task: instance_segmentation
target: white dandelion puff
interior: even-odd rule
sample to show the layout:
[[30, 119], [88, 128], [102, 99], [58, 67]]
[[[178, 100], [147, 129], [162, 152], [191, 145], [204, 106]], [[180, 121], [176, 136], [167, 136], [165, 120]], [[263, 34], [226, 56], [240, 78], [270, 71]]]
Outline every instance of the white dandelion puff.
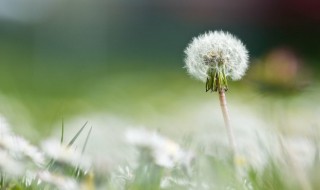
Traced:
[[197, 37], [195, 37], [185, 50], [186, 57], [185, 62], [187, 70], [192, 76], [204, 82], [211, 83], [208, 90], [216, 91], [220, 86], [223, 88], [227, 88], [226, 77], [230, 78], [233, 80], [237, 80], [241, 79], [247, 69], [248, 65], [248, 52], [246, 48], [242, 42], [238, 39], [232, 35], [226, 32], [220, 31], [210, 31]]

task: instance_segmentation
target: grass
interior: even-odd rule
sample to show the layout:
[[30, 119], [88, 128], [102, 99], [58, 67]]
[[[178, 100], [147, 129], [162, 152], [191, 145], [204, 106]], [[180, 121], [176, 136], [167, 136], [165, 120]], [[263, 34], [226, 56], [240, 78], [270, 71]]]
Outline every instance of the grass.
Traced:
[[[85, 189], [126, 189], [133, 190], [148, 189], [152, 190], [161, 189], [242, 189], [246, 190], [281, 189], [319, 189], [319, 152], [315, 151], [314, 157], [299, 151], [292, 156], [304, 155], [303, 160], [313, 163], [306, 166], [297, 161], [299, 170], [292, 166], [291, 157], [284, 154], [280, 143], [270, 140], [259, 142], [245, 135], [258, 127], [262, 135], [281, 136], [286, 140], [295, 135], [299, 135], [308, 140], [315, 131], [308, 131], [312, 126], [319, 127], [319, 120], [315, 116], [318, 109], [315, 103], [319, 93], [318, 87], [294, 96], [289, 99], [289, 95], [281, 96], [261, 96], [245, 80], [241, 86], [231, 86], [228, 96], [232, 122], [238, 130], [235, 135], [241, 141], [249, 139], [252, 146], [244, 145], [239, 159], [234, 161], [224, 143], [218, 140], [227, 138], [221, 127], [221, 117], [215, 95], [205, 92], [202, 84], [190, 79], [179, 66], [165, 65], [161, 67], [145, 64], [133, 64], [123, 71], [121, 63], [96, 69], [82, 68], [80, 73], [72, 74], [72, 69], [66, 69], [56, 76], [60, 69], [53, 70], [53, 74], [48, 74], [48, 80], [43, 80], [50, 69], [33, 79], [28, 78], [30, 71], [19, 70], [20, 76], [10, 75], [16, 68], [7, 65], [0, 73], [8, 73], [1, 76], [1, 84], [7, 83], [3, 79], [11, 81], [4, 85], [1, 98], [1, 110], [9, 119], [15, 132], [23, 135], [39, 146], [35, 146], [45, 159], [45, 164], [39, 166], [23, 152], [9, 149], [4, 142], [4, 138], [0, 138], [0, 152], [6, 153], [0, 158], [0, 189], [72, 189], [73, 187]], [[150, 131], [157, 131], [165, 148], [159, 149], [155, 146], [127, 143], [115, 148], [121, 149], [123, 145], [131, 151], [119, 153], [126, 161], [108, 163], [105, 170], [94, 157], [89, 170], [77, 168], [77, 164], [52, 156], [41, 144], [54, 129], [50, 126], [60, 125], [61, 118], [65, 118], [61, 136], [55, 135], [59, 145], [65, 143], [66, 146], [59, 147], [63, 150], [67, 147], [72, 149], [70, 154], [90, 156], [87, 152], [94, 151], [90, 143], [96, 141], [95, 131], [100, 132], [101, 128], [107, 128], [113, 124], [105, 123], [91, 128], [90, 119], [87, 126], [72, 133], [71, 137], [66, 131], [70, 126], [70, 117], [93, 112], [109, 112], [122, 118], [129, 118], [129, 125], [143, 124]], [[22, 166], [22, 171], [12, 175], [9, 171], [1, 163], [3, 158], [9, 158], [12, 162]], [[266, 151], [263, 164], [252, 162], [250, 155], [259, 154]], [[165, 162], [173, 163], [172, 168], [162, 164], [156, 158], [163, 158]], [[302, 150], [319, 150], [315, 143]], [[114, 140], [105, 137], [104, 144], [96, 145], [102, 147]], [[34, 130], [38, 133], [38, 137], [33, 136], [27, 129]], [[114, 126], [124, 133], [127, 127]], [[154, 140], [152, 132], [144, 138]], [[256, 144], [262, 144], [269, 148], [265, 150]], [[115, 132], [111, 128], [108, 132], [117, 137]], [[256, 148], [261, 152], [249, 154]], [[68, 137], [71, 139], [69, 144], [65, 142]], [[295, 144], [288, 147], [295, 150]], [[104, 155], [112, 160], [112, 155]], [[83, 163], [75, 158], [74, 162]], [[10, 132], [10, 137], [16, 134]], [[81, 137], [84, 143], [79, 143]], [[166, 138], [162, 134], [171, 138]]]
[[[2, 189], [86, 189], [122, 189], [133, 190], [148, 189], [152, 190], [163, 189], [239, 189], [247, 190], [282, 189], [316, 189], [319, 185], [318, 181], [319, 173], [319, 157], [314, 158], [313, 163], [307, 167], [302, 167], [298, 171], [292, 164], [292, 160], [298, 155], [287, 155], [285, 150], [277, 154], [275, 150], [279, 146], [283, 148], [281, 144], [273, 143], [274, 148], [265, 159], [265, 164], [258, 165], [252, 165], [246, 155], [240, 155], [234, 161], [232, 152], [217, 144], [210, 144], [209, 146], [217, 151], [207, 151], [204, 146], [200, 145], [191, 147], [189, 146], [184, 147], [169, 139], [159, 134], [155, 135], [152, 131], [148, 131], [132, 129], [136, 131], [131, 134], [135, 140], [130, 140], [128, 145], [136, 150], [136, 157], [133, 161], [120, 164], [103, 175], [99, 172], [97, 167], [92, 167], [88, 170], [85, 170], [79, 165], [71, 163], [74, 159], [66, 160], [62, 155], [52, 156], [44, 150], [42, 153], [41, 148], [37, 149], [46, 157], [48, 164], [43, 165], [39, 165], [27, 159], [25, 154], [26, 150], [19, 152], [6, 146], [5, 138], [1, 140], [1, 152], [6, 151], [10, 158], [24, 165], [24, 172], [14, 175], [5, 172], [4, 165], [1, 165], [1, 170], [0, 185]], [[67, 155], [71, 156], [67, 149], [77, 150], [76, 142], [85, 128], [86, 124], [84, 124], [66, 145], [62, 142], [57, 141], [61, 146]], [[81, 155], [84, 151], [92, 128], [90, 128], [85, 136], [85, 143], [82, 148]], [[303, 175], [307, 176], [306, 184], [301, 183], [299, 171]], [[122, 156], [131, 156], [133, 155], [129, 152]], [[193, 144], [192, 140], [188, 140], [187, 144]], [[217, 154], [220, 150], [224, 150], [223, 154]], [[293, 163], [301, 166], [299, 161]], [[12, 132], [4, 135], [13, 135]], [[305, 159], [313, 159], [306, 156]]]

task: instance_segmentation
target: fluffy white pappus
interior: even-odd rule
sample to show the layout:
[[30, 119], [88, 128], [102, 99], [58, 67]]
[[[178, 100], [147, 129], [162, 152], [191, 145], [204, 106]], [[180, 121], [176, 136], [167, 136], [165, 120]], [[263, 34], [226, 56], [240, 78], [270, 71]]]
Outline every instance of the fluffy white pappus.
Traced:
[[[212, 69], [216, 71], [221, 70], [224, 64], [225, 75], [233, 80], [238, 80], [242, 78], [246, 71], [248, 66], [248, 52], [244, 44], [238, 39], [234, 36], [227, 32], [219, 31], [209, 31], [199, 36], [194, 38], [185, 50], [186, 57], [185, 60], [185, 66], [190, 74], [197, 79], [205, 82], [208, 77], [208, 69]], [[222, 66], [219, 62], [223, 62]]]

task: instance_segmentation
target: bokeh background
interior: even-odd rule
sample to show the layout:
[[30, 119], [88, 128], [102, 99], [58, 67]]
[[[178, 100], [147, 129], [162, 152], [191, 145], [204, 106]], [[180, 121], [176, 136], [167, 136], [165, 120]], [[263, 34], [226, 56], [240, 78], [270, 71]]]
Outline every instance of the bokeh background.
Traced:
[[[320, 127], [318, 116], [320, 114], [319, 101], [320, 41], [320, 2], [315, 0], [240, 0], [236, 1], [224, 0], [136, 0], [132, 1], [118, 0], [28, 0], [1, 0], [0, 5], [0, 113], [7, 117], [15, 130], [36, 141], [49, 135], [64, 122], [76, 117], [92, 123], [96, 115], [108, 115], [125, 119], [131, 125], [141, 125], [166, 131], [171, 134], [180, 133], [189, 127], [208, 126], [222, 120], [215, 94], [206, 93], [204, 84], [190, 78], [184, 68], [184, 49], [193, 37], [210, 30], [226, 30], [240, 38], [246, 45], [250, 53], [250, 67], [244, 80], [233, 82], [227, 94], [232, 115], [237, 125], [250, 123], [254, 126], [263, 123], [268, 127], [273, 126], [281, 131], [297, 133], [310, 129]], [[116, 124], [100, 122], [96, 128]]]

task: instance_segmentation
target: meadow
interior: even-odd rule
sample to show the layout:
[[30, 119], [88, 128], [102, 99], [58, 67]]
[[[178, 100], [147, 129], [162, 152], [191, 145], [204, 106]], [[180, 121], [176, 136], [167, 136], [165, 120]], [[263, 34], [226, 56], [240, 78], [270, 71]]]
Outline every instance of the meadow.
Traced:
[[[315, 3], [308, 1], [226, 1], [222, 0], [206, 1], [197, 0], [183, 1], [175, 0], [147, 1], [95, 0], [87, 1], [31, 0], [27, 2], [18, 0], [5, 0], [0, 2], [0, 190], [40, 189], [83, 190], [253, 190], [320, 190], [320, 146], [319, 67], [319, 12]], [[244, 43], [223, 40], [233, 47], [215, 41], [207, 46], [199, 46], [200, 42], [194, 42], [196, 48], [185, 51], [193, 38], [207, 31], [229, 31]], [[221, 110], [219, 98], [223, 91], [226, 96], [231, 126], [234, 132], [234, 149]], [[202, 54], [209, 47], [214, 49]]]
[[229, 147], [216, 93], [205, 92], [203, 83], [193, 80], [182, 66], [164, 65], [160, 67], [152, 64], [134, 64], [123, 69], [122, 64], [118, 63], [107, 67], [81, 68], [82, 72], [62, 69], [46, 68], [51, 71], [38, 78], [29, 78], [29, 73], [21, 69], [21, 75], [9, 75], [13, 70], [8, 64], [1, 81], [8, 83], [1, 96], [1, 107], [4, 114], [1, 120], [1, 186], [5, 189], [317, 189], [320, 185], [318, 181], [319, 153], [318, 130], [319, 120], [317, 116], [319, 109], [316, 103], [320, 92], [316, 79], [304, 86], [292, 86], [302, 73], [295, 75], [287, 83], [277, 81], [261, 75], [259, 79], [254, 74], [261, 69], [258, 63], [249, 68], [247, 76], [241, 81], [231, 82], [227, 95], [231, 120], [240, 154], [233, 158]]

